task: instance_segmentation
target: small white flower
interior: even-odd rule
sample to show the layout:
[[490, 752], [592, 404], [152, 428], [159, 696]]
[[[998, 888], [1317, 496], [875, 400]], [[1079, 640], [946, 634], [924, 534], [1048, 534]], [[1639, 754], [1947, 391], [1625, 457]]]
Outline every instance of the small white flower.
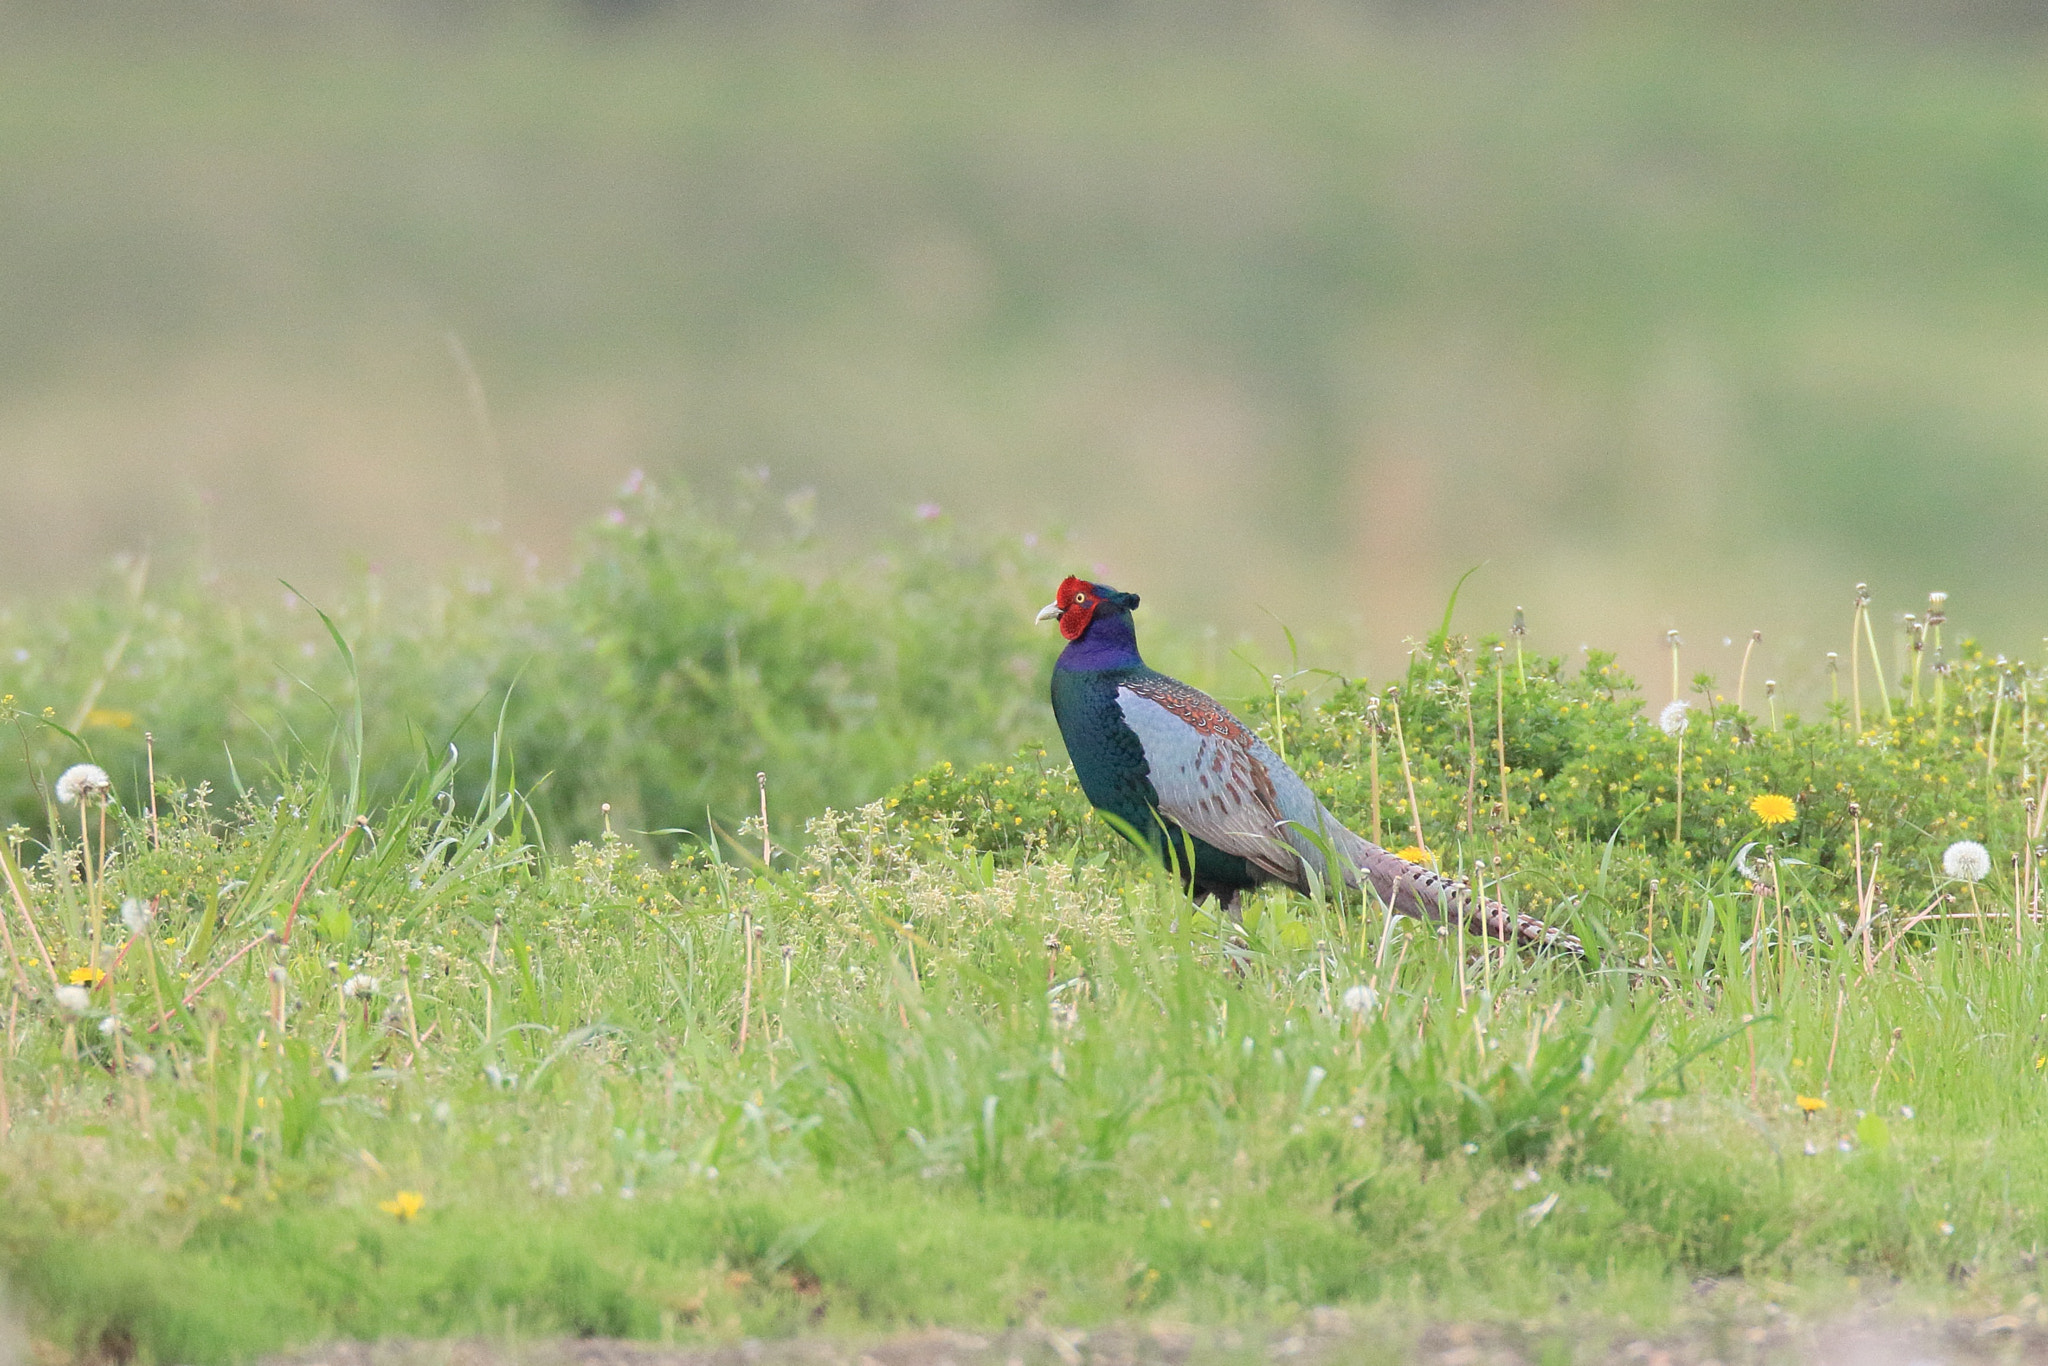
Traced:
[[83, 763], [68, 768], [58, 779], [55, 790], [60, 803], [70, 805], [86, 797], [97, 796], [103, 797], [111, 791], [111, 781], [105, 770], [95, 764]]
[[120, 1023], [117, 1017], [110, 1015], [102, 1019], [98, 1027], [101, 1035], [110, 1037], [120, 1030]]
[[356, 974], [345, 981], [340, 989], [344, 998], [374, 995], [378, 989], [378, 979], [365, 974]]
[[67, 1013], [75, 1015], [84, 1013], [90, 1006], [90, 998], [87, 989], [77, 985], [66, 985], [55, 988], [55, 1001], [59, 1008]]
[[1976, 841], [1963, 840], [1951, 844], [1943, 855], [1943, 871], [1947, 876], [1972, 883], [1982, 881], [1992, 869], [1991, 859], [1986, 847]]
[[1689, 726], [1689, 705], [1684, 699], [1674, 699], [1661, 710], [1658, 721], [1659, 726], [1666, 735], [1675, 737], [1683, 734]]
[[133, 897], [124, 899], [121, 908], [121, 920], [132, 936], [141, 936], [155, 915], [153, 909], [145, 903]]
[[1374, 988], [1365, 984], [1356, 984], [1346, 989], [1342, 997], [1342, 1003], [1345, 1010], [1354, 1015], [1362, 1015], [1375, 1009], [1378, 1002], [1377, 994]]

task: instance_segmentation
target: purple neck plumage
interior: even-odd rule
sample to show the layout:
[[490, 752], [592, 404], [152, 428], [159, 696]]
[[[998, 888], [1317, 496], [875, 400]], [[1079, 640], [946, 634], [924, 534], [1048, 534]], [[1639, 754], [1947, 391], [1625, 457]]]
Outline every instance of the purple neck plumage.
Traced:
[[1120, 611], [1095, 617], [1080, 638], [1067, 644], [1054, 666], [1061, 670], [1090, 672], [1143, 666], [1136, 643], [1133, 617], [1128, 612]]

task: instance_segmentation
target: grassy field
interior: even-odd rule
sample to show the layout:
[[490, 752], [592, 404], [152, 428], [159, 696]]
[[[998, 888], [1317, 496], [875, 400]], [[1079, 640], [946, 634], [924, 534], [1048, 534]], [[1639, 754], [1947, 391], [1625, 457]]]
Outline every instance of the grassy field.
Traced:
[[[1480, 1321], [1561, 1362], [1684, 1320], [1705, 1278], [1800, 1312], [1871, 1297], [2032, 1320], [2048, 1213], [2040, 788], [2048, 769], [2032, 683], [1950, 635], [1944, 665], [1879, 683], [1867, 667], [1818, 718], [1772, 712], [1757, 677], [1690, 680], [1683, 750], [1611, 661], [1427, 628], [1405, 674], [1370, 683], [1300, 672], [1239, 706], [1354, 826], [1472, 878], [1586, 938], [1586, 963], [1492, 953], [1366, 908], [1274, 893], [1250, 902], [1244, 969], [1229, 966], [1215, 923], [1089, 817], [1036, 704], [1054, 642], [1021, 634], [1040, 565], [937, 545], [838, 567], [793, 542], [730, 557], [734, 584], [820, 584], [817, 593], [738, 592], [723, 629], [677, 636], [651, 675], [594, 650], [551, 660], [533, 642], [578, 641], [671, 567], [732, 519], [644, 491], [589, 539], [575, 580], [401, 604], [237, 617], [241, 654], [194, 646], [225, 627], [129, 585], [7, 620], [0, 647], [28, 652], [9, 694], [6, 974], [0, 1257], [12, 1302], [49, 1353], [211, 1364], [339, 1335], [622, 1335], [680, 1342], [902, 1328], [1177, 1324], [1265, 1331], [1330, 1307], [1384, 1322]], [[531, 756], [565, 715], [584, 724], [548, 763], [588, 824], [553, 815]], [[518, 620], [529, 649], [485, 654], [466, 692], [432, 672]], [[56, 778], [90, 748], [113, 775], [111, 793], [54, 801]], [[746, 642], [781, 629], [811, 652], [749, 674]], [[879, 699], [856, 714], [812, 706], [796, 675]], [[454, 751], [417, 699], [485, 718]], [[130, 752], [140, 729], [157, 736], [154, 791]], [[717, 838], [637, 833], [691, 824], [704, 798]], [[290, 721], [260, 747], [256, 697]], [[655, 609], [616, 619], [661, 641]], [[768, 771], [766, 848], [752, 770]], [[1979, 840], [1988, 870], [1948, 851]]]

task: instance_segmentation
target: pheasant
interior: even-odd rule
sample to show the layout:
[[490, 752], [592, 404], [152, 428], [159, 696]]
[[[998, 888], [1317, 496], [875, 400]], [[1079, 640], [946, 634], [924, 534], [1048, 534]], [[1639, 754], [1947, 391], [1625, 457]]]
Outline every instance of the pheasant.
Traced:
[[1195, 897], [1214, 897], [1235, 922], [1242, 892], [1271, 880], [1307, 892], [1312, 874], [1326, 886], [1333, 884], [1325, 849], [1334, 854], [1344, 884], [1398, 913], [1464, 928], [1469, 934], [1583, 955], [1578, 938], [1474, 894], [1467, 886], [1395, 855], [1343, 827], [1278, 755], [1214, 699], [1148, 667], [1139, 654], [1132, 615], [1139, 596], [1069, 576], [1037, 620], [1056, 620], [1067, 643], [1053, 669], [1050, 700], [1078, 779], [1089, 801], [1183, 877]]

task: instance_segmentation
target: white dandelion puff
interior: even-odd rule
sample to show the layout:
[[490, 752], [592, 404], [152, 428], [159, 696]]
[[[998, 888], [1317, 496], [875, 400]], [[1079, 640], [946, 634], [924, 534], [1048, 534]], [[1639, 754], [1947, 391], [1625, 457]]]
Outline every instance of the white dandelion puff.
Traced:
[[110, 1015], [101, 1020], [98, 1031], [104, 1036], [112, 1036], [120, 1030], [120, 1022], [117, 1017]]
[[60, 803], [70, 805], [84, 798], [96, 796], [103, 797], [111, 792], [111, 781], [105, 770], [95, 764], [83, 763], [68, 768], [58, 779], [55, 790]]
[[1375, 1009], [1378, 1003], [1377, 993], [1373, 987], [1365, 984], [1356, 984], [1346, 989], [1342, 997], [1343, 1009], [1354, 1015], [1362, 1015]]
[[1964, 840], [1950, 844], [1943, 856], [1943, 871], [1949, 877], [1972, 883], [1980, 882], [1990, 873], [1992, 866], [1990, 855], [1984, 845], [1974, 841]]
[[55, 1001], [59, 1008], [66, 1013], [74, 1015], [82, 1014], [90, 1007], [90, 997], [86, 988], [76, 985], [66, 985], [55, 988]]
[[1675, 699], [1663, 707], [1659, 715], [1658, 722], [1660, 728], [1666, 735], [1675, 737], [1681, 735], [1687, 730], [1689, 723], [1689, 705], [1684, 699]]
[[132, 936], [139, 936], [144, 933], [154, 916], [154, 911], [149, 905], [133, 897], [124, 899], [121, 908], [121, 920]]
[[344, 998], [351, 998], [374, 995], [378, 989], [378, 980], [374, 977], [364, 974], [356, 974], [345, 981], [341, 988], [341, 993]]

